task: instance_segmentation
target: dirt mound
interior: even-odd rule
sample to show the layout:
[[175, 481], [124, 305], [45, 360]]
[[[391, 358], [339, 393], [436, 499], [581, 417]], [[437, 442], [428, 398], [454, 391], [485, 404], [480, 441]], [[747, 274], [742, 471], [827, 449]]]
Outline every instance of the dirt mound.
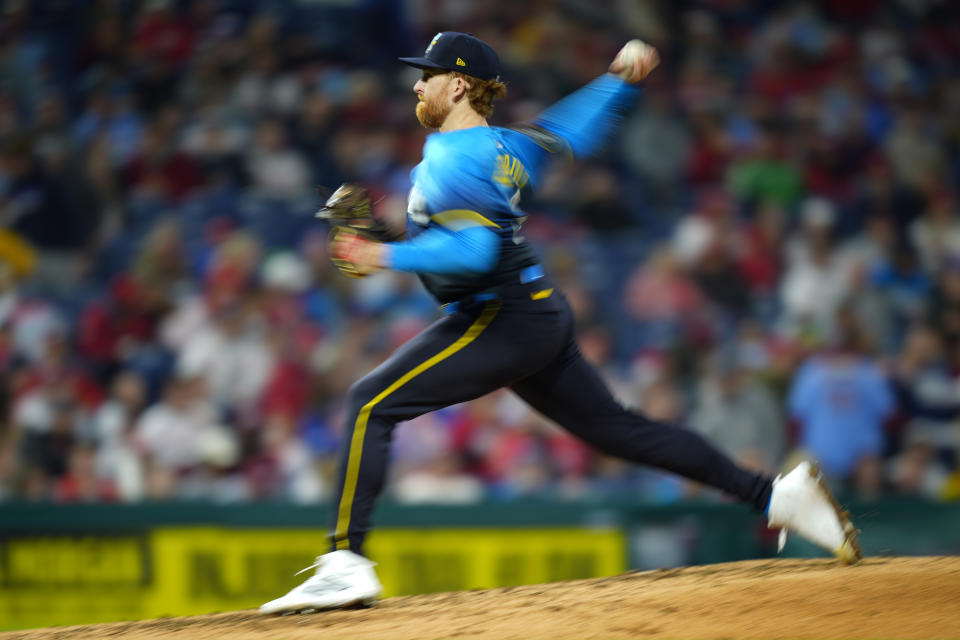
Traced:
[[871, 558], [851, 568], [829, 560], [762, 560], [625, 574], [609, 578], [488, 590], [401, 597], [382, 600], [374, 608], [280, 617], [262, 617], [251, 611], [125, 623], [43, 629], [0, 634], [0, 640], [88, 640], [110, 638], [165, 640], [169, 638], [252, 640], [323, 638], [329, 640], [465, 638], [469, 640], [623, 638], [937, 638], [960, 637], [960, 557], [920, 557], [916, 558]]

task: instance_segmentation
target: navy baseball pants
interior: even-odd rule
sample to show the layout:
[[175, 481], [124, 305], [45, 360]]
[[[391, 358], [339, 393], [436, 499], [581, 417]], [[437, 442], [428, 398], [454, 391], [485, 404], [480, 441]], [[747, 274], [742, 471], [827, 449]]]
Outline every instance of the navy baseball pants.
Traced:
[[397, 350], [390, 358], [351, 387], [348, 399], [347, 425], [334, 504], [333, 549], [349, 549], [360, 554], [376, 498], [383, 488], [392, 432], [396, 424], [434, 410], [482, 396], [501, 387], [509, 387], [536, 410], [602, 452], [642, 464], [666, 470], [730, 493], [764, 511], [772, 489], [771, 478], [741, 469], [699, 435], [683, 428], [653, 421], [618, 404], [594, 368], [584, 359], [576, 345], [573, 316], [564, 296], [543, 278], [530, 283], [502, 286], [497, 298], [455, 304], [456, 308]]

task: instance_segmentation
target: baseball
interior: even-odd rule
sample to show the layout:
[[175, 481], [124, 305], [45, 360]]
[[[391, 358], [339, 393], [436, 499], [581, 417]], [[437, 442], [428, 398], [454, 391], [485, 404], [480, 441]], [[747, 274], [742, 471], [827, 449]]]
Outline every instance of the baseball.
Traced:
[[659, 63], [659, 55], [655, 48], [638, 39], [634, 39], [627, 42], [619, 52], [610, 66], [610, 71], [618, 75], [626, 81], [632, 83], [641, 82]]

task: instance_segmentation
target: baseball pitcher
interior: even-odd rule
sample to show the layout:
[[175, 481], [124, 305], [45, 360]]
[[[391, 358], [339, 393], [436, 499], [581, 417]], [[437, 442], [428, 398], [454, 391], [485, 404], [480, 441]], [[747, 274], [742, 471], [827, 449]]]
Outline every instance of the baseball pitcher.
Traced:
[[627, 42], [605, 74], [544, 111], [533, 122], [513, 128], [488, 127], [494, 101], [506, 95], [497, 54], [486, 43], [466, 33], [438, 32], [422, 56], [399, 59], [423, 71], [413, 90], [417, 96], [416, 115], [422, 126], [437, 130], [426, 138], [422, 161], [412, 170], [405, 241], [395, 242], [369, 218], [369, 203], [363, 190], [347, 184], [332, 195], [320, 215], [332, 222], [331, 253], [335, 264], [347, 274], [358, 278], [383, 268], [416, 273], [446, 314], [351, 388], [348, 399], [347, 425], [334, 504], [329, 551], [318, 558], [313, 575], [289, 593], [260, 607], [264, 613], [318, 610], [371, 602], [382, 592], [371, 562], [362, 553], [373, 505], [384, 485], [391, 435], [398, 422], [507, 387], [541, 413], [602, 452], [669, 471], [732, 494], [767, 515], [770, 527], [794, 530], [850, 563], [860, 558], [854, 526], [836, 506], [816, 469], [805, 463], [784, 477], [772, 478], [741, 469], [701, 437], [688, 430], [652, 420], [619, 404], [577, 347], [571, 309], [523, 237], [524, 201], [539, 180], [545, 163], [555, 156], [586, 156], [598, 148], [639, 94], [638, 84], [659, 64], [658, 51], [638, 40]]

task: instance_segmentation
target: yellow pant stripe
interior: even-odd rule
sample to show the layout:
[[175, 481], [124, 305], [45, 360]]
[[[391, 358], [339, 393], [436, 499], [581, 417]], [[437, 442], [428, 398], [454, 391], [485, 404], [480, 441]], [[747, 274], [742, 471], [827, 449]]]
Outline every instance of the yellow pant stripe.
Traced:
[[486, 305], [478, 318], [456, 342], [409, 371], [393, 383], [362, 407], [358, 415], [351, 440], [343, 492], [339, 504], [337, 522], [334, 535], [337, 549], [349, 549], [348, 531], [352, 505], [358, 480], [362, 451], [367, 424], [373, 407], [396, 390], [426, 370], [461, 350], [477, 338], [491, 322], [501, 307], [500, 301], [491, 301]]

